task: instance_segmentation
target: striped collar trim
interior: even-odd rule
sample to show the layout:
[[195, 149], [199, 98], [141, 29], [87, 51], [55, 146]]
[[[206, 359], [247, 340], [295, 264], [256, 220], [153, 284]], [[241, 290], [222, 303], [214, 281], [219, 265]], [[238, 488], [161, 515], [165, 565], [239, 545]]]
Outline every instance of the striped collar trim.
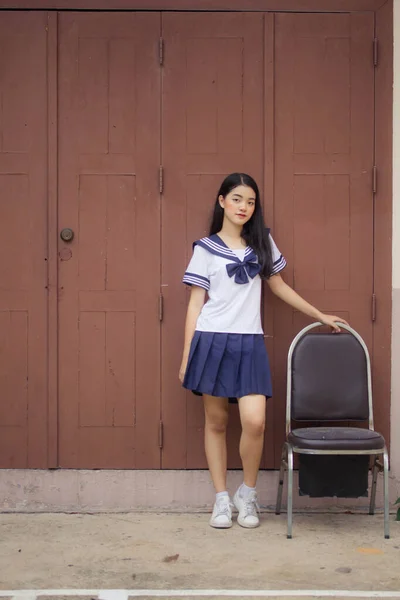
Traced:
[[[217, 234], [215, 234], [209, 237], [205, 237], [195, 242], [194, 242], [193, 246], [198, 245], [204, 248], [211, 253], [215, 255], [226, 259], [230, 259], [238, 263], [242, 262], [232, 249], [229, 248]], [[245, 249], [244, 258], [253, 258], [256, 262], [257, 258], [255, 253], [249, 245]]]

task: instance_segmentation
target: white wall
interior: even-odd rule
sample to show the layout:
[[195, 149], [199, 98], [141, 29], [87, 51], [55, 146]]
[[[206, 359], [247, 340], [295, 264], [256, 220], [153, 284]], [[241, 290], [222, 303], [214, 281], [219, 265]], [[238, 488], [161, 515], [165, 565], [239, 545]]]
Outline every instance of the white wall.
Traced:
[[391, 446], [390, 451], [392, 476], [398, 480], [400, 496], [400, 437], [399, 433], [400, 421], [400, 0], [394, 0], [394, 66], [393, 99], [393, 251], [392, 264], [393, 270], [392, 287], [393, 291], [392, 330], [392, 382], [391, 405]]
[[394, 71], [393, 94], [393, 191], [393, 289], [400, 289], [400, 0], [394, 0]]

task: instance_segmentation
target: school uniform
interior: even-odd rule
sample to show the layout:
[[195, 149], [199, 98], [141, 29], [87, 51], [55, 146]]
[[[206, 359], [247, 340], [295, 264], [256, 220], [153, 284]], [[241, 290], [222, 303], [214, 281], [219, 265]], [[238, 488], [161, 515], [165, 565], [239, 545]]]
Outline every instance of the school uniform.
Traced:
[[[232, 401], [249, 394], [260, 394], [270, 398], [272, 394], [271, 377], [267, 352], [265, 347], [261, 319], [261, 295], [262, 283], [259, 274], [260, 268], [256, 254], [250, 247], [231, 250], [216, 233], [193, 243], [193, 254], [183, 278], [183, 283], [204, 288], [208, 293], [208, 298], [199, 315], [191, 345], [183, 386], [197, 394], [227, 397]], [[277, 274], [286, 266], [286, 262], [269, 233], [273, 264], [272, 274]]]

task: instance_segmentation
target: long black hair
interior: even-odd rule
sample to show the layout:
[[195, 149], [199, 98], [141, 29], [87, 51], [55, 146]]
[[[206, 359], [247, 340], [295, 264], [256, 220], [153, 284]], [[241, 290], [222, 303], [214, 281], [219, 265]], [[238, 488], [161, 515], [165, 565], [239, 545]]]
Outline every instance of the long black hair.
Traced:
[[253, 178], [247, 174], [241, 173], [232, 173], [226, 177], [222, 183], [217, 195], [214, 210], [211, 221], [209, 235], [213, 235], [219, 232], [222, 228], [224, 216], [224, 211], [219, 202], [219, 196], [226, 197], [233, 189], [241, 185], [247, 186], [253, 190], [256, 196], [254, 213], [248, 222], [243, 225], [242, 236], [245, 241], [256, 253], [261, 267], [260, 275], [263, 279], [267, 279], [271, 276], [272, 268], [272, 254], [268, 236], [268, 231], [265, 226], [263, 216], [259, 190], [257, 184]]

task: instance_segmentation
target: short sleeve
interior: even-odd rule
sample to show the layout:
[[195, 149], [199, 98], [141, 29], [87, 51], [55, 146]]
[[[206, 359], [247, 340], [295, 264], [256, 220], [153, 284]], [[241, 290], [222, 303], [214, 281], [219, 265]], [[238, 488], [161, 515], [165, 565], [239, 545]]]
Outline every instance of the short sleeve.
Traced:
[[183, 283], [191, 286], [193, 285], [201, 287], [208, 291], [210, 287], [209, 272], [209, 252], [199, 245], [195, 245], [192, 257], [183, 278]]
[[285, 259], [279, 250], [274, 241], [271, 235], [269, 235], [269, 239], [271, 248], [273, 268], [272, 269], [271, 275], [275, 275], [284, 269], [287, 263]]

